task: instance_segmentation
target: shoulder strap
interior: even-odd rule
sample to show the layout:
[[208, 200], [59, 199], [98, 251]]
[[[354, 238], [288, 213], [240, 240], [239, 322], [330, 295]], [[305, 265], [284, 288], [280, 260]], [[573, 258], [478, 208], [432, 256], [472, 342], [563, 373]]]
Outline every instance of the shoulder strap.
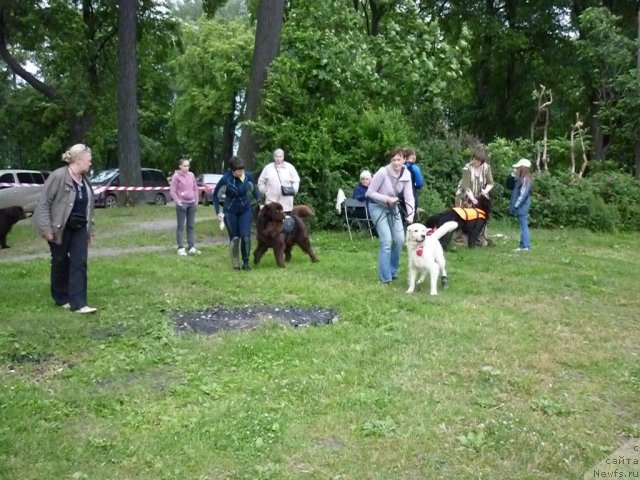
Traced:
[[[282, 187], [282, 181], [279, 174], [278, 169], [274, 161], [274, 168], [276, 171], [279, 181]], [[291, 179], [290, 181], [291, 185], [293, 185], [293, 181]]]

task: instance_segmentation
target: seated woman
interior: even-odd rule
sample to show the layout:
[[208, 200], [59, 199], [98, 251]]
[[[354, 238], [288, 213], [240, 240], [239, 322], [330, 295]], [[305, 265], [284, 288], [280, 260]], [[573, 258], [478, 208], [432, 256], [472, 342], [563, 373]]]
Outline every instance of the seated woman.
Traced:
[[[360, 182], [355, 186], [353, 194], [353, 198], [359, 201], [367, 202], [366, 196], [372, 177], [371, 171], [365, 169], [361, 172], [360, 177]], [[358, 218], [365, 218], [365, 213], [364, 208], [358, 207], [355, 212]], [[370, 220], [370, 227], [373, 235], [377, 236], [374, 226]], [[368, 212], [368, 202], [366, 207], [367, 211], [367, 218], [372, 218]]]
[[360, 201], [367, 201], [365, 196], [370, 184], [372, 176], [368, 170], [363, 170], [360, 175], [360, 182], [355, 188], [353, 194], [353, 198]]

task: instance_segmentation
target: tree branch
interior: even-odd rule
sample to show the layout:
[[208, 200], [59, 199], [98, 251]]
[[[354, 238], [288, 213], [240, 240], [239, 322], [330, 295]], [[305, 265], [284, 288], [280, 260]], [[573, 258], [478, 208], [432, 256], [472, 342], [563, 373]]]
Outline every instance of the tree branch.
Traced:
[[6, 38], [6, 18], [7, 14], [5, 10], [0, 7], [0, 58], [2, 58], [13, 73], [19, 76], [36, 90], [52, 100], [59, 99], [59, 92], [54, 88], [42, 82], [24, 68], [15, 58], [8, 49]]

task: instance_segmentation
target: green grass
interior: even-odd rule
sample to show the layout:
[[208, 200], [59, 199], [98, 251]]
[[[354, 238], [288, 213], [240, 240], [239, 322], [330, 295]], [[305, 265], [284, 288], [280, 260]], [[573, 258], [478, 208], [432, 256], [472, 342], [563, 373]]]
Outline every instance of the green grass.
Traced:
[[[101, 309], [96, 316], [75, 315], [52, 306], [46, 257], [0, 263], [0, 478], [41, 479], [470, 479], [577, 479], [627, 439], [640, 436], [639, 294], [640, 259], [636, 234], [601, 235], [583, 231], [532, 231], [533, 252], [516, 254], [517, 232], [514, 224], [492, 224], [491, 234], [503, 233], [495, 248], [456, 251], [447, 253], [450, 287], [432, 299], [422, 284], [414, 295], [406, 296], [405, 255], [399, 281], [387, 288], [377, 284], [377, 243], [361, 237], [351, 243], [346, 232], [313, 232], [313, 242], [321, 263], [314, 264], [297, 248], [287, 269], [277, 270], [271, 251], [252, 272], [232, 272], [224, 240], [210, 208], [198, 210], [197, 236], [203, 255], [179, 259], [175, 254], [172, 207], [98, 210], [94, 253], [121, 249], [123, 254], [91, 257], [88, 301]], [[228, 332], [209, 337], [175, 334], [171, 317], [175, 312], [205, 309], [213, 305], [240, 307], [253, 304], [337, 307], [341, 318], [336, 325], [295, 329], [267, 322], [254, 331]], [[8, 236], [13, 249], [0, 251], [0, 260], [49, 251], [23, 221]], [[161, 246], [157, 252], [141, 253], [136, 246]]]

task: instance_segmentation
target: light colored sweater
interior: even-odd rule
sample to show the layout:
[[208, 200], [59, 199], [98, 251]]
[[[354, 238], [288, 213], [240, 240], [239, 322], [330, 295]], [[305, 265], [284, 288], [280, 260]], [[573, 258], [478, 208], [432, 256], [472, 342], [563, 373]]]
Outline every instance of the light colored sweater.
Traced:
[[293, 202], [294, 196], [283, 196], [281, 190], [281, 185], [288, 186], [292, 186], [295, 192], [298, 192], [300, 184], [300, 178], [297, 171], [293, 165], [285, 161], [276, 168], [275, 162], [270, 163], [264, 167], [258, 180], [258, 188], [265, 198], [265, 203], [270, 203], [277, 202], [281, 204], [285, 212], [290, 212], [293, 207]]
[[413, 220], [415, 208], [411, 175], [407, 169], [404, 167], [399, 176], [394, 171], [390, 164], [381, 168], [374, 174], [366, 194], [366, 198], [374, 201], [381, 206], [388, 206], [387, 200], [396, 199], [402, 194], [407, 208], [407, 220], [411, 223]]

